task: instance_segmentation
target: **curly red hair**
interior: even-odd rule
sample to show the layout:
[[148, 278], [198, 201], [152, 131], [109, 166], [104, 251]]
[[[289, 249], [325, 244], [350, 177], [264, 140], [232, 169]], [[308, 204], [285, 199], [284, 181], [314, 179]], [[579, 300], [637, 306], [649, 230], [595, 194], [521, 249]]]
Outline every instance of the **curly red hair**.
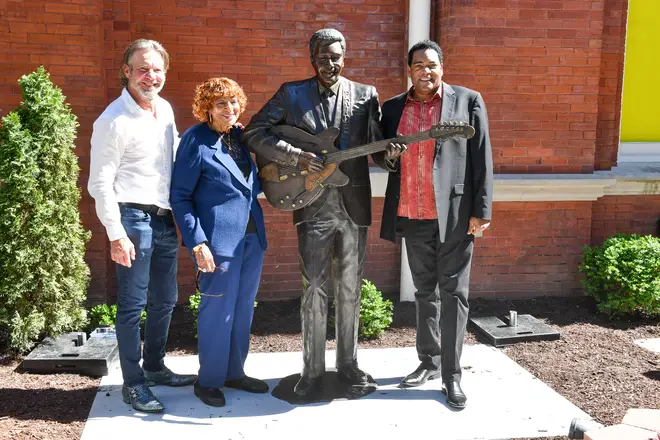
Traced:
[[237, 97], [240, 107], [241, 114], [243, 113], [247, 105], [247, 98], [242, 88], [234, 80], [224, 77], [219, 77], [215, 78], [211, 78], [196, 87], [192, 108], [194, 117], [201, 122], [209, 122], [209, 112], [213, 107], [218, 99], [229, 99], [233, 97]]

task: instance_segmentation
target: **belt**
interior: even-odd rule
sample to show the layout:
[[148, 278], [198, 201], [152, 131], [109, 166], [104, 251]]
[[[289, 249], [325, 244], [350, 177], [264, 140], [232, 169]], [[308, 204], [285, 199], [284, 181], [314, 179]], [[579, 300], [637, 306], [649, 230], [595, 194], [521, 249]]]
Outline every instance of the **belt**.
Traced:
[[167, 209], [161, 208], [155, 205], [150, 205], [135, 203], [130, 203], [120, 202], [119, 205], [122, 206], [129, 207], [141, 210], [159, 216], [166, 216], [171, 214], [171, 210]]

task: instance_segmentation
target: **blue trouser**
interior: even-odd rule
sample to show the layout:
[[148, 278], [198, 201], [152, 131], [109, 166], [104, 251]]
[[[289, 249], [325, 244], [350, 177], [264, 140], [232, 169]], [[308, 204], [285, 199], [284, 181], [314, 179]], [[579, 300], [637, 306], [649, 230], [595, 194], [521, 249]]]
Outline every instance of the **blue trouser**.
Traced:
[[201, 299], [198, 318], [198, 346], [200, 367], [198, 377], [199, 384], [203, 387], [223, 388], [225, 380], [237, 379], [244, 376], [243, 367], [249, 350], [250, 332], [254, 309], [254, 303], [259, 285], [264, 253], [256, 233], [250, 233], [245, 236], [242, 244], [238, 246], [235, 256], [231, 258], [215, 256], [216, 270], [212, 273], [200, 273], [200, 287]]
[[[116, 264], [118, 284], [116, 331], [119, 349], [119, 357], [125, 386], [131, 386], [146, 382], [139, 362], [142, 357], [144, 369], [148, 371], [158, 371], [162, 368], [172, 311], [177, 301], [177, 258], [179, 245], [172, 215], [156, 216], [135, 208], [120, 206], [122, 223], [129, 238], [135, 246], [135, 258], [130, 268]], [[140, 315], [147, 306], [147, 319], [145, 324], [143, 352], [141, 354], [140, 323]]]

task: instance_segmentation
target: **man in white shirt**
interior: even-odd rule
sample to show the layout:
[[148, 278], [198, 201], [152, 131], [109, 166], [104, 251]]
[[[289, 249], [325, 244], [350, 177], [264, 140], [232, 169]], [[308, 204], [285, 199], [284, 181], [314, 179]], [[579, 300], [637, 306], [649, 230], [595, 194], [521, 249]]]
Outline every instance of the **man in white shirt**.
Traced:
[[[197, 376], [175, 374], [165, 367], [163, 361], [172, 311], [177, 299], [177, 264], [178, 240], [169, 202], [171, 172], [178, 136], [172, 109], [169, 103], [157, 95], [164, 85], [170, 57], [159, 42], [140, 39], [130, 44], [125, 51], [120, 73], [123, 88], [121, 96], [111, 103], [94, 123], [91, 144], [91, 161], [88, 188], [90, 195], [95, 199], [97, 215], [104, 226], [110, 241], [111, 257], [116, 264], [118, 284], [116, 330], [124, 384], [122, 388], [123, 401], [144, 412], [161, 412], [165, 409], [148, 387], [153, 384], [183, 386], [192, 384]], [[148, 304], [144, 335], [144, 348], [141, 354], [140, 325], [141, 313]]]

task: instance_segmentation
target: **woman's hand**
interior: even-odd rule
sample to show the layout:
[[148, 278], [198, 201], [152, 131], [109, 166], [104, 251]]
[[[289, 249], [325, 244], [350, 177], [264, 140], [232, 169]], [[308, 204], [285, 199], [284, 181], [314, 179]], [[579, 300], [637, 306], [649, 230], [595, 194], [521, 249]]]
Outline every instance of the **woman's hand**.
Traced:
[[193, 249], [193, 253], [196, 263], [198, 267], [201, 272], [208, 272], [212, 273], [216, 268], [212, 254], [206, 243], [202, 243]]

